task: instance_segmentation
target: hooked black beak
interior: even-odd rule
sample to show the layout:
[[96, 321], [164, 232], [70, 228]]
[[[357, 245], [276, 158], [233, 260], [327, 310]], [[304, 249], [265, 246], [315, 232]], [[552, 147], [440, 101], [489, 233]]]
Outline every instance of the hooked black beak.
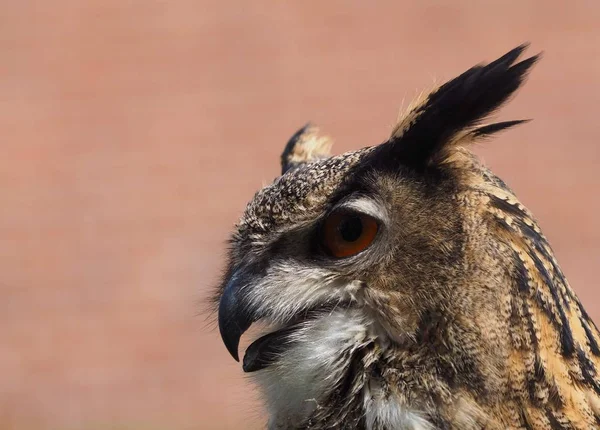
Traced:
[[242, 335], [251, 325], [255, 321], [248, 309], [247, 303], [245, 303], [245, 293], [242, 288], [245, 283], [240, 274], [236, 271], [229, 280], [223, 291], [219, 304], [218, 318], [221, 337], [227, 349], [234, 359], [239, 362], [238, 348], [240, 339]]

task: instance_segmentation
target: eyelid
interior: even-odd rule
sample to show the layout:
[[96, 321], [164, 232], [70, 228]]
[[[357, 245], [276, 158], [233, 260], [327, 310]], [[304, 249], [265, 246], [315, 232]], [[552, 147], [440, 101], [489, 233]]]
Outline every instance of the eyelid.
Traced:
[[339, 211], [359, 212], [372, 217], [376, 219], [380, 224], [387, 220], [387, 214], [383, 205], [381, 205], [372, 199], [368, 198], [354, 198], [343, 202], [332, 210], [331, 213]]

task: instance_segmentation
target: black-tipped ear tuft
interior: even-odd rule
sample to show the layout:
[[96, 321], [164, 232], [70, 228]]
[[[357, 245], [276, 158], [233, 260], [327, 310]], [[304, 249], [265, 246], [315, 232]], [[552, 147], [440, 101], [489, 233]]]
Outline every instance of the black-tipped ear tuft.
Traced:
[[524, 120], [516, 120], [494, 123], [475, 128], [471, 133], [474, 138], [483, 138], [488, 137], [499, 132], [506, 130], [520, 124], [526, 123], [532, 120], [529, 119]]
[[318, 128], [317, 128], [308, 123], [296, 132], [287, 143], [281, 156], [281, 160], [282, 174], [295, 167], [319, 159], [328, 158], [332, 143], [329, 138], [318, 134]]
[[[528, 45], [523, 44], [487, 65], [477, 65], [435, 90], [405, 116], [397, 125], [384, 150], [395, 162], [421, 169], [432, 163], [443, 152], [444, 146], [450, 143], [454, 137], [478, 125], [510, 98], [523, 82], [532, 66], [539, 60], [539, 54], [514, 64], [517, 59]], [[477, 133], [474, 129], [472, 135], [482, 137], [513, 126], [522, 121], [510, 121], [480, 127]]]
[[281, 155], [282, 174], [286, 172], [291, 166], [291, 159], [293, 156], [297, 144], [303, 135], [306, 135], [311, 125], [310, 121], [304, 126], [294, 133], [288, 141]]

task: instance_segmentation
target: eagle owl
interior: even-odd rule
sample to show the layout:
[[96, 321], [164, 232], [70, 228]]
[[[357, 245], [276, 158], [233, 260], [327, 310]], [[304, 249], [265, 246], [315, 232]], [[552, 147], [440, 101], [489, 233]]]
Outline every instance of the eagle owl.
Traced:
[[251, 373], [260, 388], [269, 416], [268, 427], [274, 429], [600, 429], [600, 338], [598, 330], [569, 285], [534, 217], [504, 182], [484, 167], [467, 147], [524, 121], [486, 122], [487, 118], [516, 92], [539, 56], [518, 60], [527, 45], [521, 45], [487, 65], [477, 65], [414, 102], [394, 128], [389, 139], [382, 144], [335, 156], [329, 156], [330, 141], [308, 125], [289, 140], [281, 157], [282, 175], [254, 195], [232, 235], [226, 271], [215, 298], [220, 333], [227, 349], [237, 361], [240, 336], [259, 320], [268, 329], [244, 351], [243, 370]]

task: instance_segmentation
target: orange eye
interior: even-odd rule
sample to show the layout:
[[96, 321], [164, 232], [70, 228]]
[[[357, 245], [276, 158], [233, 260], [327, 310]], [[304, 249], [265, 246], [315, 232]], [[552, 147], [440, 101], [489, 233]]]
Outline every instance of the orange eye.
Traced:
[[322, 233], [322, 242], [326, 249], [335, 257], [342, 258], [354, 255], [366, 249], [373, 241], [378, 231], [378, 222], [373, 218], [362, 213], [338, 211], [333, 213], [325, 220]]

